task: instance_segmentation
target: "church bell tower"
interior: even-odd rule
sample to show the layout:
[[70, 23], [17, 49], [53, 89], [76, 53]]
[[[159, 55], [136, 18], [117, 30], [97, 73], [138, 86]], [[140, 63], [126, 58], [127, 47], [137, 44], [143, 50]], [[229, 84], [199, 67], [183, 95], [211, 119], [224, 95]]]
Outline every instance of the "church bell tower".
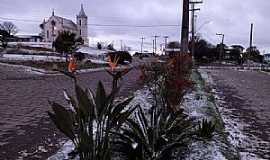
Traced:
[[77, 22], [78, 30], [78, 34], [83, 40], [85, 45], [87, 45], [89, 43], [88, 38], [88, 18], [85, 13], [84, 11], [83, 4], [81, 4], [81, 9], [78, 15], [77, 16]]

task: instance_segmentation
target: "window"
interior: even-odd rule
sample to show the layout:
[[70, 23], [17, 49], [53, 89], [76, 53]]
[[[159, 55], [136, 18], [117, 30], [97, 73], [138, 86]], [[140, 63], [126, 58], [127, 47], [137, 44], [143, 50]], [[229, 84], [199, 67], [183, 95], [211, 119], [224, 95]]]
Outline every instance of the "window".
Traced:
[[81, 27], [82, 23], [81, 25], [81, 20], [79, 20], [79, 24]]
[[81, 28], [80, 30], [80, 37], [81, 35]]
[[49, 30], [47, 30], [47, 38], [49, 38]]

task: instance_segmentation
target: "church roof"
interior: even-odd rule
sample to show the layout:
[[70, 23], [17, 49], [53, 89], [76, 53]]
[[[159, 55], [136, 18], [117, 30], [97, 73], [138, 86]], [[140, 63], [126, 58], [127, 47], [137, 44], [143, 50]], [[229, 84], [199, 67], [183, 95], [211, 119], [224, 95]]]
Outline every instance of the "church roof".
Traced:
[[44, 19], [44, 23], [43, 21], [42, 25], [46, 24], [50, 22], [50, 19], [54, 18], [57, 22], [58, 23], [62, 25], [64, 27], [62, 28], [73, 30], [77, 30], [77, 26], [73, 21], [62, 17], [56, 16], [53, 14], [46, 22]]
[[57, 16], [54, 16], [57, 20], [58, 21], [61, 23], [62, 23], [63, 27], [66, 28], [72, 29], [75, 30], [77, 29], [77, 25], [71, 20], [61, 17]]
[[81, 9], [78, 15], [78, 17], [87, 18], [87, 17], [84, 11], [83, 4], [81, 4]]

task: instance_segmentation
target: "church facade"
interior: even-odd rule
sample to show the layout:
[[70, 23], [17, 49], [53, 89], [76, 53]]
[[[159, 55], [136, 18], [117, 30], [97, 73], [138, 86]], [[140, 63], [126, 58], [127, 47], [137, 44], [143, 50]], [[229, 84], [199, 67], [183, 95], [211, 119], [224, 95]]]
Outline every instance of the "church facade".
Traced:
[[76, 17], [76, 22], [75, 24], [72, 20], [68, 19], [58, 16], [55, 15], [54, 11], [53, 11], [51, 16], [48, 20], [44, 20], [42, 24], [40, 26], [42, 30], [40, 35], [43, 37], [43, 41], [46, 42], [54, 42], [57, 37], [59, 34], [60, 33], [64, 31], [69, 31], [76, 34], [77, 38], [81, 37], [83, 39], [84, 43], [84, 44], [88, 44], [88, 19], [84, 11], [83, 5], [81, 5], [81, 9], [79, 13]]

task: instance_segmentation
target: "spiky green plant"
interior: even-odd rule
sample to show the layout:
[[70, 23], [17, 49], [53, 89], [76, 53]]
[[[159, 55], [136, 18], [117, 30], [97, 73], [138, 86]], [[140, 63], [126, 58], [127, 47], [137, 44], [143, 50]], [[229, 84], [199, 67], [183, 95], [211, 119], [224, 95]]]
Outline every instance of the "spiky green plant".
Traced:
[[112, 91], [108, 96], [101, 82], [99, 82], [96, 91], [95, 96], [90, 89], [84, 90], [78, 85], [76, 81], [76, 77], [70, 76], [75, 79], [75, 90], [76, 96], [72, 97], [66, 93], [66, 98], [71, 105], [71, 109], [67, 109], [63, 106], [59, 104], [54, 102], [50, 102], [53, 112], [48, 112], [49, 116], [55, 124], [58, 129], [62, 132], [72, 141], [75, 146], [75, 151], [72, 153], [78, 154], [81, 160], [111, 160], [111, 147], [110, 143], [112, 139], [111, 133], [121, 127], [124, 122], [126, 121], [129, 116], [136, 108], [128, 108], [126, 107], [132, 99], [132, 97], [125, 100], [119, 103], [115, 104], [114, 99], [119, 89], [112, 90]]
[[197, 132], [198, 136], [205, 139], [211, 139], [213, 136], [213, 134], [215, 130], [215, 124], [211, 121], [206, 120], [208, 119], [203, 119], [200, 123], [198, 127]]
[[166, 113], [161, 113], [163, 112], [154, 107], [151, 108], [150, 118], [148, 118], [143, 110], [139, 106], [135, 116], [137, 118], [133, 119], [129, 118], [126, 123], [127, 127], [121, 127], [121, 132], [116, 134], [118, 138], [116, 139], [115, 144], [114, 142], [116, 151], [121, 153], [126, 159], [133, 160], [168, 160], [174, 158], [175, 153], [183, 151], [186, 148], [189, 141], [192, 136], [191, 129], [193, 126], [184, 114], [180, 110], [178, 114]]

